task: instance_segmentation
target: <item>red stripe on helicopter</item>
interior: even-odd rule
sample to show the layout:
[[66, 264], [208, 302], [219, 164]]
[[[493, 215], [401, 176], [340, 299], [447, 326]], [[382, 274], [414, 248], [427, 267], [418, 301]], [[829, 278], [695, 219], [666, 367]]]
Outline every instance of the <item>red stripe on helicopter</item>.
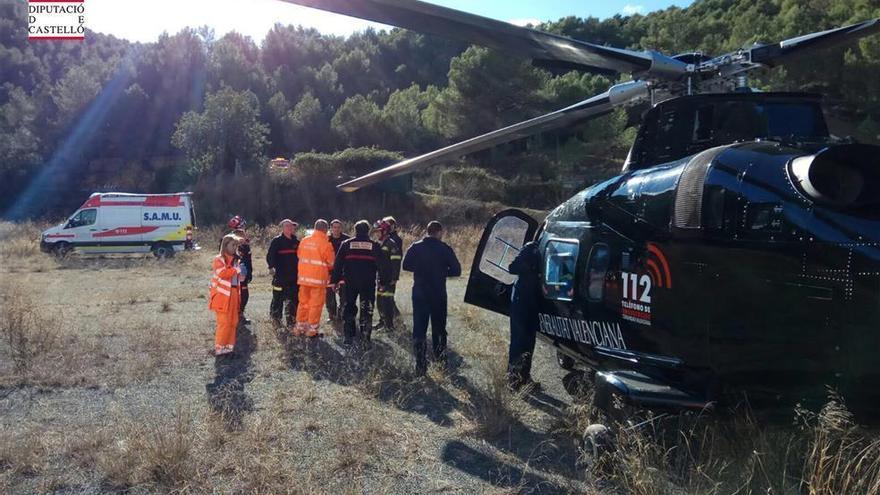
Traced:
[[662, 282], [663, 280], [660, 273], [660, 270], [656, 263], [652, 259], [648, 259], [646, 263], [649, 273], [655, 285], [659, 286], [663, 286]]
[[664, 287], [672, 289], [672, 282], [671, 273], [667, 259], [663, 253], [656, 244], [652, 243], [648, 243], [647, 247], [650, 253], [656, 256], [662, 267], [665, 278], [665, 284], [659, 284]]

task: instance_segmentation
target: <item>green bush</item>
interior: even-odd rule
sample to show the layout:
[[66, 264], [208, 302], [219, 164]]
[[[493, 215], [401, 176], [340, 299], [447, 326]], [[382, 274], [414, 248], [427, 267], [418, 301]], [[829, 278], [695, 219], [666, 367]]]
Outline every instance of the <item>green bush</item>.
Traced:
[[401, 160], [400, 154], [372, 148], [357, 148], [331, 154], [298, 153], [288, 169], [265, 169], [259, 173], [237, 176], [222, 174], [201, 179], [195, 188], [197, 220], [202, 224], [225, 221], [231, 214], [240, 214], [260, 224], [276, 223], [281, 218], [290, 217], [301, 223], [309, 222], [317, 218], [378, 218], [384, 215], [407, 211], [412, 200], [408, 194], [388, 191], [387, 187], [377, 185], [352, 193], [344, 193], [336, 189], [337, 184]]
[[494, 175], [482, 168], [474, 167], [465, 167], [444, 171], [440, 177], [440, 195], [484, 201], [503, 201], [508, 182], [500, 177]]

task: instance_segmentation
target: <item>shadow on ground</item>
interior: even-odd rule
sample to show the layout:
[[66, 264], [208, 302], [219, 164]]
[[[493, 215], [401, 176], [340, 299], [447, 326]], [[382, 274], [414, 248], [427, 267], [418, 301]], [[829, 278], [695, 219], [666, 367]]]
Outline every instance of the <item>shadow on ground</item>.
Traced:
[[[356, 346], [350, 349], [343, 346], [340, 339], [329, 336], [311, 339], [291, 336], [285, 332], [279, 335], [285, 351], [284, 359], [292, 370], [306, 372], [315, 380], [327, 380], [339, 385], [357, 387], [384, 403], [410, 413], [420, 414], [441, 427], [454, 426], [456, 416], [462, 416], [475, 424], [494, 420], [490, 415], [480, 414], [479, 407], [492, 406], [493, 398], [464, 374], [465, 364], [462, 357], [450, 349], [444, 383], [438, 383], [429, 376], [419, 378], [413, 374], [409, 335], [398, 331], [393, 333], [383, 332], [375, 335], [370, 347]], [[578, 452], [572, 439], [563, 433], [557, 434], [534, 430], [518, 419], [511, 419], [501, 434], [491, 438], [481, 436], [490, 446], [519, 461], [512, 463], [495, 458], [490, 449], [483, 453], [461, 440], [449, 441], [444, 448], [441, 458], [447, 464], [501, 488], [528, 487], [528, 493], [557, 493], [564, 490], [542, 476], [526, 472], [525, 466], [532, 470], [578, 479], [582, 476], [577, 467]], [[547, 394], [539, 392], [522, 398], [527, 404], [542, 411], [554, 420], [562, 420], [565, 403]], [[474, 430], [499, 430], [495, 427]]]
[[330, 337], [308, 339], [303, 337], [293, 337], [285, 333], [280, 338], [284, 341], [285, 359], [292, 370], [307, 372], [315, 380], [327, 380], [342, 386], [357, 386], [381, 401], [407, 412], [421, 414], [436, 424], [447, 427], [454, 425], [451, 412], [461, 409], [462, 404], [445, 389], [428, 377], [416, 378], [407, 359], [402, 359], [384, 339], [375, 338], [369, 346], [355, 345], [349, 348], [342, 345], [341, 339]]
[[209, 404], [214, 412], [220, 414], [230, 427], [236, 427], [240, 425], [243, 415], [253, 410], [253, 400], [246, 394], [245, 385], [253, 380], [254, 375], [252, 371], [252, 355], [256, 348], [257, 338], [246, 324], [240, 324], [237, 330], [235, 354], [215, 357], [215, 373], [214, 380], [206, 385]]
[[441, 456], [443, 462], [472, 476], [481, 479], [494, 486], [506, 489], [516, 489], [520, 492], [529, 493], [564, 493], [564, 489], [546, 478], [526, 472], [522, 469], [480, 452], [460, 441], [449, 441], [444, 447]]

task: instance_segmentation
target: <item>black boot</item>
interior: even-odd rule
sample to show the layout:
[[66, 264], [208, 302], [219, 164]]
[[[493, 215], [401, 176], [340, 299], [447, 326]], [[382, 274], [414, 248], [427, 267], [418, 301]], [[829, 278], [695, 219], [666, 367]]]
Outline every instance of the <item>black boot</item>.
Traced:
[[415, 372], [416, 376], [424, 376], [427, 371], [426, 346], [427, 345], [423, 342], [414, 344], [415, 368]]

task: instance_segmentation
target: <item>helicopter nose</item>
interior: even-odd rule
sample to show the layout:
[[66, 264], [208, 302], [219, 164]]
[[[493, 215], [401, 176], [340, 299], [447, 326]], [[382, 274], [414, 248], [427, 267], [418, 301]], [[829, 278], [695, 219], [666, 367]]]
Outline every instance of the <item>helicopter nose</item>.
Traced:
[[848, 210], [873, 205], [880, 204], [880, 162], [880, 146], [857, 144], [847, 144], [827, 147], [815, 154], [795, 158], [789, 165], [790, 177], [793, 184], [804, 194], [818, 203], [832, 208]]

